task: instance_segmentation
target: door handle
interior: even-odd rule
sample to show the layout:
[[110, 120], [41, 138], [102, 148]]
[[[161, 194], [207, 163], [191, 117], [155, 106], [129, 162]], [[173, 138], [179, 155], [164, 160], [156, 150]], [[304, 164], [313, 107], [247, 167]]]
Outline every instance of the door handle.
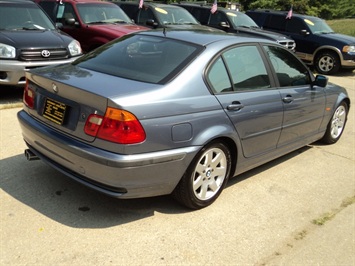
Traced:
[[237, 111], [245, 107], [244, 106], [244, 105], [238, 102], [233, 102], [233, 103], [227, 106], [227, 110], [232, 111]]
[[288, 95], [286, 96], [281, 100], [285, 103], [289, 103], [293, 102], [293, 97], [290, 95]]

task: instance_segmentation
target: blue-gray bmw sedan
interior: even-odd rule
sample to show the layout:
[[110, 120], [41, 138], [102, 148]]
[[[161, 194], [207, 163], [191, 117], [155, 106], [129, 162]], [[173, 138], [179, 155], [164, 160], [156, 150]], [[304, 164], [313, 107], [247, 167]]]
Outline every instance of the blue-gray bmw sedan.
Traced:
[[282, 46], [268, 40], [235, 36], [221, 33], [169, 30], [163, 30], [136, 33], [115, 40], [89, 53], [72, 63], [54, 67], [48, 67], [32, 70], [26, 74], [27, 82], [24, 92], [24, 108], [17, 115], [27, 147], [25, 153], [28, 159], [41, 159], [66, 175], [90, 187], [109, 195], [120, 198], [147, 197], [170, 194], [182, 204], [193, 209], [203, 208], [211, 204], [221, 193], [229, 178], [318, 140], [329, 144], [337, 142], [344, 130], [350, 106], [350, 100], [345, 89], [328, 83], [326, 76], [314, 76], [300, 60]]

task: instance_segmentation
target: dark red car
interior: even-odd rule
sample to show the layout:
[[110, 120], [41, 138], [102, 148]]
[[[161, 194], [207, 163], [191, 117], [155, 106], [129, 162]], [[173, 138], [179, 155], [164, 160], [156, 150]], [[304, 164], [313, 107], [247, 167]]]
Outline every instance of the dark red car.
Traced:
[[132, 21], [121, 8], [114, 4], [109, 2], [94, 0], [63, 0], [59, 1], [55, 0], [36, 0], [35, 2], [43, 8], [53, 21], [57, 23], [58, 27], [63, 31], [67, 33], [80, 42], [81, 45], [84, 52], [88, 52], [114, 39], [119, 38], [129, 33], [150, 29], [143, 26], [136, 25]]

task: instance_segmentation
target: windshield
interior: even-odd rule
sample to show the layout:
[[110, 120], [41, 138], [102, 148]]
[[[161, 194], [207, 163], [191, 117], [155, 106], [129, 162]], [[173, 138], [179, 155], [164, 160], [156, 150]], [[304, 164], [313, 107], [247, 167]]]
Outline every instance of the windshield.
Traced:
[[36, 30], [55, 29], [54, 25], [44, 12], [36, 5], [31, 4], [27, 5], [19, 5], [15, 3], [6, 3], [6, 5], [1, 5], [0, 12], [0, 29], [5, 30]]
[[168, 38], [147, 36], [143, 35], [128, 35], [100, 47], [92, 52], [87, 54], [72, 64], [80, 67], [115, 76], [128, 79], [151, 83], [163, 84], [169, 80], [190, 62], [194, 57], [202, 48], [188, 43], [176, 41]]
[[327, 25], [325, 21], [318, 18], [308, 18], [303, 20], [306, 22], [310, 29], [313, 34], [322, 34], [333, 33], [334, 31]]
[[171, 6], [166, 6], [162, 7], [156, 7], [155, 10], [158, 18], [161, 24], [167, 25], [176, 24], [199, 24], [199, 23], [188, 11], [183, 8]]
[[226, 14], [231, 22], [233, 26], [233, 28], [238, 27], [246, 27], [259, 28], [257, 24], [247, 15], [243, 13], [239, 12], [228, 11]]
[[116, 5], [112, 4], [78, 4], [77, 7], [81, 18], [83, 22], [87, 24], [94, 23], [132, 23], [131, 19], [125, 14], [121, 8]]

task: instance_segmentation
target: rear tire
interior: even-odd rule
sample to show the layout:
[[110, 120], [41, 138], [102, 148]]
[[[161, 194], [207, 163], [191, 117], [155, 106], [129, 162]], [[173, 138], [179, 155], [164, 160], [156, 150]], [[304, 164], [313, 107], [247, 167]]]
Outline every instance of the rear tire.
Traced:
[[231, 169], [231, 154], [225, 144], [217, 142], [212, 142], [201, 150], [196, 156], [188, 168], [177, 186], [173, 192], [172, 196], [179, 202], [189, 208], [194, 209], [200, 209], [208, 206], [214, 202], [218, 198], [225, 186], [229, 178]]
[[325, 134], [321, 140], [321, 142], [328, 144], [332, 144], [337, 142], [340, 138], [344, 130], [346, 124], [348, 112], [348, 106], [345, 102], [341, 102], [335, 110], [331, 119], [328, 124], [327, 129]]
[[317, 57], [315, 63], [315, 67], [318, 73], [328, 75], [330, 75], [334, 74], [339, 71], [340, 67], [340, 61], [338, 56], [335, 52], [329, 51], [323, 51], [325, 52], [321, 52]]

